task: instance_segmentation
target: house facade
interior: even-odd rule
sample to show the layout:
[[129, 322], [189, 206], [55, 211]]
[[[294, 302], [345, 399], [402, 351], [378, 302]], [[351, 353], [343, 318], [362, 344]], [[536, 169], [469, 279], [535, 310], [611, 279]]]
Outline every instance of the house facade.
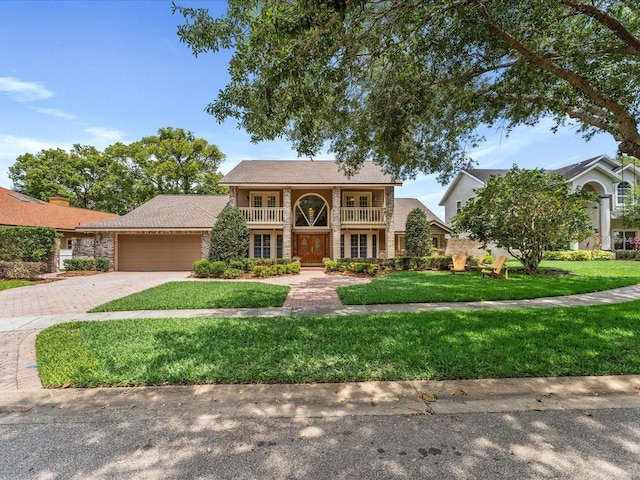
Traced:
[[[640, 177], [635, 166], [631, 164], [624, 164], [606, 155], [601, 155], [547, 172], [562, 175], [574, 190], [580, 188], [594, 192], [598, 199], [587, 206], [595, 234], [580, 243], [570, 244], [571, 249], [627, 250], [637, 248], [637, 230], [623, 227], [620, 217], [621, 210], [627, 198], [629, 198]], [[453, 216], [471, 199], [475, 197], [477, 190], [483, 188], [491, 175], [503, 175], [509, 170], [503, 169], [471, 169], [460, 171], [454, 181], [450, 184], [439, 205], [445, 206], [445, 221], [449, 224]]]
[[[395, 197], [395, 187], [402, 184], [370, 162], [366, 162], [356, 174], [350, 177], [341, 172], [336, 161], [274, 161], [252, 160], [239, 162], [218, 184], [229, 187], [229, 197], [198, 195], [159, 196], [119, 219], [83, 226], [83, 230], [97, 232], [103, 239], [101, 250], [109, 252], [108, 256], [117, 270], [191, 269], [192, 262], [208, 255], [210, 232], [221, 210], [226, 204], [240, 208], [250, 232], [249, 258], [300, 258], [303, 265], [322, 265], [322, 258], [393, 258], [404, 253], [404, 232], [407, 214], [414, 208], [423, 208], [432, 226], [432, 241], [437, 248], [443, 248], [445, 235], [451, 233], [447, 225], [416, 199], [400, 199]], [[184, 239], [190, 246], [190, 253], [174, 261], [186, 247], [175, 244], [176, 235], [189, 236]]]
[[74, 246], [82, 239], [93, 242], [92, 233], [78, 232], [77, 227], [83, 224], [119, 217], [117, 214], [97, 211], [69, 206], [69, 199], [61, 197], [51, 197], [48, 202], [34, 198], [6, 188], [0, 187], [0, 226], [21, 226], [50, 227], [55, 229], [61, 236], [57, 241], [57, 247], [49, 269], [53, 271], [57, 268], [62, 268], [64, 259], [72, 258]]

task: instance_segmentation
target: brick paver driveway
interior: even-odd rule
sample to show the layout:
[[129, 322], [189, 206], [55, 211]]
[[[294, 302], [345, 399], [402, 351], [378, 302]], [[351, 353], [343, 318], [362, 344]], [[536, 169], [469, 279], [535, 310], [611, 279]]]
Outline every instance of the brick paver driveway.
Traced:
[[67, 277], [58, 281], [26, 287], [16, 288], [0, 291], [0, 330], [2, 330], [2, 319], [14, 317], [30, 317], [48, 315], [83, 313], [89, 309], [111, 300], [170, 281], [187, 279], [191, 272], [111, 272], [97, 275], [74, 277]]

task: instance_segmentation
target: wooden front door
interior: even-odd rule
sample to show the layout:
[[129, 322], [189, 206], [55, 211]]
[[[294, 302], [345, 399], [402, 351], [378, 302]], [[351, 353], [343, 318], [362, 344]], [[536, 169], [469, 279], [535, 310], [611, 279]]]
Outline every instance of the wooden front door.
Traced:
[[322, 264], [322, 259], [328, 256], [326, 251], [327, 249], [328, 234], [299, 234], [297, 237], [297, 253], [301, 260], [301, 264]]

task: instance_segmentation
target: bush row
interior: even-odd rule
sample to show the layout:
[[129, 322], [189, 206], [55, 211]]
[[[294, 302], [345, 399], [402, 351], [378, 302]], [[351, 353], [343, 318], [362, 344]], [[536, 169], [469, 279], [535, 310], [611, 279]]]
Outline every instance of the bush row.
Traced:
[[634, 250], [615, 250], [615, 258], [618, 260], [633, 260], [640, 261], [640, 251]]
[[300, 273], [300, 259], [248, 259], [240, 260], [232, 260], [228, 262], [222, 261], [211, 261], [207, 259], [201, 259], [194, 262], [193, 267], [194, 275], [199, 278], [206, 278], [210, 277], [219, 278], [237, 278], [248, 272], [252, 272], [256, 276], [262, 278], [287, 274], [296, 274]]
[[46, 271], [47, 264], [43, 262], [33, 262], [11, 261], [0, 261], [0, 278], [11, 279], [27, 279], [32, 280], [37, 279], [40, 275]]
[[563, 250], [559, 251], [545, 251], [543, 254], [543, 260], [568, 261], [593, 261], [591, 260], [601, 261], [612, 260], [613, 256], [612, 252], [599, 250]]
[[106, 258], [96, 258], [89, 257], [85, 258], [76, 258], [66, 259], [63, 261], [65, 271], [97, 271], [106, 272], [109, 268], [109, 260]]
[[[348, 258], [337, 260], [332, 260], [327, 258], [323, 259], [326, 271], [331, 272], [341, 272], [364, 273], [374, 276], [381, 272], [401, 271], [448, 270], [452, 262], [452, 257], [443, 255], [433, 255], [435, 256], [419, 257], [403, 256], [392, 259], [356, 259]], [[467, 260], [467, 265], [472, 266], [478, 266], [478, 259], [470, 257]]]

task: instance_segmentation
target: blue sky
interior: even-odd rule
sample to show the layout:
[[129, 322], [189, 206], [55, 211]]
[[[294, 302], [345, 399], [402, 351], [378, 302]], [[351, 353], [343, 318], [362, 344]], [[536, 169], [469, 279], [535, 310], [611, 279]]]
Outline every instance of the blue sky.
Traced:
[[[175, 29], [183, 17], [171, 15], [171, 2], [163, 0], [109, 0], [103, 1], [3, 0], [0, 10], [0, 160], [0, 186], [12, 188], [7, 171], [19, 155], [57, 147], [68, 150], [76, 143], [103, 148], [118, 141], [128, 143], [156, 133], [159, 128], [169, 126], [186, 129], [218, 146], [227, 158], [220, 170], [225, 174], [242, 159], [296, 159], [296, 154], [285, 141], [251, 144], [248, 136], [230, 121], [220, 125], [203, 110], [226, 83], [229, 52], [194, 57], [186, 46], [180, 43]], [[522, 167], [554, 168], [601, 154], [616, 155], [616, 144], [610, 136], [601, 135], [588, 142], [569, 128], [551, 134], [551, 123], [546, 122], [537, 126], [517, 129], [507, 139], [502, 131], [491, 130], [486, 133], [487, 141], [470, 153], [480, 168], [509, 168], [515, 163]], [[446, 188], [435, 181], [435, 176], [421, 176], [414, 181], [407, 181], [397, 192], [397, 196], [418, 198], [438, 215], [445, 216], [438, 204]], [[208, 7], [212, 13], [224, 13], [227, 4], [221, 0], [201, 1], [175, 0], [179, 5]], [[318, 158], [331, 159], [329, 153]]]

